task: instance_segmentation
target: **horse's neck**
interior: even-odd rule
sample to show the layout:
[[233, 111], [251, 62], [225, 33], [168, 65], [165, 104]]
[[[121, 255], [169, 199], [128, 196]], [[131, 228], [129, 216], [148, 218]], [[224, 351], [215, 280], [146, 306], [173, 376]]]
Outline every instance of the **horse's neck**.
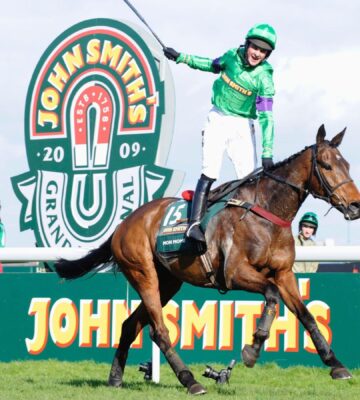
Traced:
[[311, 171], [311, 155], [310, 151], [305, 151], [297, 157], [286, 164], [279, 167], [272, 171], [272, 174], [281, 178], [290, 184], [279, 182], [271, 178], [264, 178], [264, 196], [263, 200], [266, 204], [266, 207], [275, 214], [287, 220], [293, 220], [302, 203], [303, 203], [307, 196], [307, 192], [305, 191]]

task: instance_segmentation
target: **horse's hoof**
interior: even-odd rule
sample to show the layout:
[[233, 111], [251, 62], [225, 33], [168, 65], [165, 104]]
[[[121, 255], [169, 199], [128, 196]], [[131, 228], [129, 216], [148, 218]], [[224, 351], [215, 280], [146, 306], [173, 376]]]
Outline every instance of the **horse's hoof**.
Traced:
[[337, 368], [333, 368], [330, 373], [331, 377], [334, 379], [344, 380], [347, 379], [351, 379], [352, 377], [351, 373], [344, 367], [339, 367]]
[[122, 380], [118, 378], [112, 377], [110, 374], [108, 381], [108, 386], [114, 387], [118, 387], [117, 388], [122, 386]]
[[246, 367], [251, 368], [256, 364], [257, 358], [257, 353], [249, 344], [245, 345], [242, 351], [242, 358], [244, 363]]
[[207, 393], [205, 388], [199, 383], [195, 383], [189, 387], [188, 390], [188, 394], [195, 395], [199, 395]]

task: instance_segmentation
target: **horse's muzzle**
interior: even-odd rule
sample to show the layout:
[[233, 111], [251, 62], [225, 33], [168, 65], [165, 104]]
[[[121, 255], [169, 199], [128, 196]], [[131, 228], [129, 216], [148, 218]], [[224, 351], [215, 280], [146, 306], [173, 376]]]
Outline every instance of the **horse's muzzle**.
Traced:
[[353, 202], [355, 203], [351, 203], [348, 207], [343, 209], [342, 211], [346, 220], [350, 220], [351, 221], [360, 218], [360, 202]]

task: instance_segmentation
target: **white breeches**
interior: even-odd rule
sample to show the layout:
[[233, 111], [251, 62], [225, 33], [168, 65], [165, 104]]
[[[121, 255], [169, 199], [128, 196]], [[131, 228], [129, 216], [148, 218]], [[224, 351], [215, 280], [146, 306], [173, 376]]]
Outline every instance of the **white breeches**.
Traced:
[[212, 179], [218, 179], [220, 172], [223, 156], [225, 149], [233, 164], [236, 172], [237, 178], [240, 179], [252, 172], [255, 168], [257, 158], [256, 153], [255, 130], [253, 120], [237, 116], [233, 116], [224, 114], [214, 106], [208, 114], [203, 133], [203, 141], [202, 146], [203, 150], [202, 173]]

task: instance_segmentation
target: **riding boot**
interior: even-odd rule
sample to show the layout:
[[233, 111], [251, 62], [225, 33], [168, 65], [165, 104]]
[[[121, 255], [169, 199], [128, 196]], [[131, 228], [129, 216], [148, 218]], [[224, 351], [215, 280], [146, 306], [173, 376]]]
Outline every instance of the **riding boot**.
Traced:
[[198, 181], [194, 195], [192, 201], [191, 214], [188, 227], [186, 233], [186, 237], [192, 239], [205, 245], [206, 243], [205, 237], [203, 232], [200, 227], [200, 223], [206, 211], [207, 207], [207, 200], [210, 189], [214, 179], [209, 178], [202, 174]]

